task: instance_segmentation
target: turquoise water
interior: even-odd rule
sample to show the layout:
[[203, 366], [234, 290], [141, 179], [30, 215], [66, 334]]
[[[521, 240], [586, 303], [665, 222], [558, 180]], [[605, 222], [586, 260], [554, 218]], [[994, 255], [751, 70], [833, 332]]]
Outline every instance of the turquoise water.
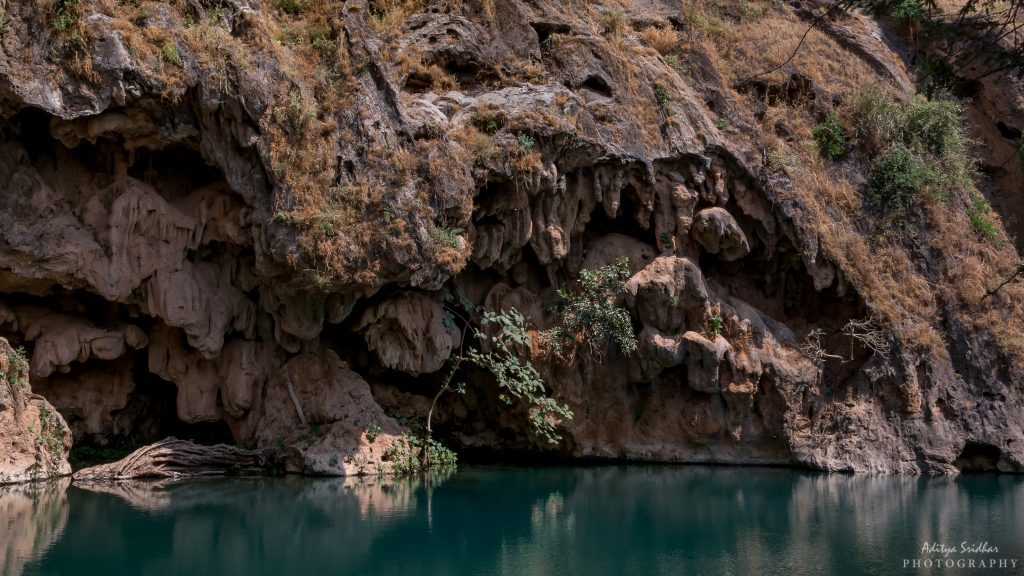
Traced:
[[[821, 475], [781, 469], [648, 466], [603, 466], [551, 468], [464, 468], [448, 478], [415, 481], [278, 478], [238, 478], [130, 483], [87, 488], [64, 484], [0, 488], [0, 567], [5, 575], [344, 575], [352, 574], [559, 575], [735, 574], [752, 575], [1024, 574], [1024, 478], [1004, 476], [966, 476], [958, 479]], [[924, 542], [955, 545], [950, 568], [904, 568], [904, 561], [941, 559], [942, 553], [921, 553]], [[988, 551], [961, 552], [964, 543], [988, 543]], [[1017, 568], [999, 568], [998, 560], [1017, 560]], [[977, 569], [981, 560], [996, 562], [995, 568]]]

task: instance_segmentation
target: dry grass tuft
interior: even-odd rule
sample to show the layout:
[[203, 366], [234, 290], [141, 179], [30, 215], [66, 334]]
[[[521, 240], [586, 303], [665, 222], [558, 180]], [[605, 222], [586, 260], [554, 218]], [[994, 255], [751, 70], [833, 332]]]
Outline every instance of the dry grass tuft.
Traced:
[[643, 30], [641, 34], [645, 41], [661, 55], [667, 55], [676, 51], [679, 46], [679, 37], [677, 32], [670, 27], [659, 27], [651, 26]]

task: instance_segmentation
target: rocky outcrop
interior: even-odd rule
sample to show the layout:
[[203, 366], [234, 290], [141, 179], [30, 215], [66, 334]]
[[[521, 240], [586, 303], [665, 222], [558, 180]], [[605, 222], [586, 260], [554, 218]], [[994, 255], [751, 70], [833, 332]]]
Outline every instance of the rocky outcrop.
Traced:
[[14, 350], [5, 339], [0, 338], [0, 444], [0, 484], [43, 479], [69, 474], [71, 470], [67, 460], [67, 453], [71, 446], [71, 434], [61, 414], [44, 398], [32, 392], [28, 377], [28, 363], [22, 353]]
[[287, 471], [321, 475], [348, 475], [380, 473], [388, 466], [383, 460], [384, 453], [402, 429], [394, 419], [384, 413], [374, 400], [368, 384], [332, 351], [326, 350], [316, 354], [308, 353], [293, 357], [268, 381], [256, 438], [263, 446], [286, 447], [285, 466]]
[[[985, 246], [953, 265], [940, 250], [877, 247], [882, 233], [866, 225], [857, 186], [864, 182], [863, 166], [843, 165], [821, 175], [816, 155], [799, 164], [786, 155], [808, 148], [810, 127], [843, 97], [847, 70], [913, 87], [882, 29], [863, 15], [827, 23], [828, 34], [809, 43], [840, 64], [812, 70], [799, 58], [772, 77], [729, 78], [711, 41], [678, 4], [644, 1], [623, 8], [598, 2], [570, 9], [556, 0], [433, 4], [329, 0], [288, 12], [269, 2], [146, 4], [80, 3], [62, 31], [34, 1], [6, 4], [0, 58], [0, 333], [29, 352], [31, 385], [67, 419], [75, 442], [95, 445], [147, 443], [171, 434], [258, 447], [294, 473], [349, 475], [387, 470], [387, 450], [429, 405], [466, 324], [479, 324], [481, 308], [522, 310], [539, 330], [552, 326], [558, 289], [585, 270], [628, 258], [627, 306], [640, 346], [628, 359], [611, 349], [568, 365], [538, 350], [535, 362], [555, 396], [575, 412], [557, 455], [687, 462], [796, 464], [829, 470], [954, 473], [962, 466], [1014, 470], [1024, 466], [1020, 342], [995, 336], [963, 310], [980, 304], [940, 286], [958, 268], [977, 270], [999, 259]], [[498, 402], [493, 381], [479, 370], [462, 370], [468, 393], [443, 397], [434, 426], [449, 443], [496, 449], [538, 450], [547, 446], [530, 435], [525, 415]], [[849, 321], [877, 318], [885, 353], [842, 331]], [[921, 213], [921, 222], [951, 221], [957, 236], [973, 240], [961, 206], [955, 217]], [[788, 5], [772, 5], [763, 16], [791, 26], [797, 17]], [[35, 422], [49, 405], [39, 397], [25, 402], [24, 422]], [[916, 293], [902, 275], [919, 269], [935, 273]], [[35, 457], [29, 444], [11, 444], [2, 457]], [[831, 361], [807, 348], [815, 333]], [[1010, 323], [1024, 314], [1004, 301]], [[745, 13], [721, 27], [747, 26]], [[914, 318], [903, 308], [932, 306]]]

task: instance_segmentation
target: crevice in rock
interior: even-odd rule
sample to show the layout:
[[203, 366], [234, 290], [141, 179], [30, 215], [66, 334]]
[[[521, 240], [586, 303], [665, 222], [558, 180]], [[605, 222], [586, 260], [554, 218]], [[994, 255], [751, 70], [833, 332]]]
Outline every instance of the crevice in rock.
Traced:
[[997, 130], [1003, 137], [1012, 141], [1016, 144], [1020, 144], [1022, 134], [1022, 130], [1008, 125], [1001, 120], [996, 123]]
[[592, 92], [601, 97], [609, 98], [613, 96], [612, 89], [602, 77], [597, 75], [590, 75], [580, 84], [579, 88]]
[[530, 23], [531, 28], [536, 32], [538, 43], [542, 45], [549, 39], [551, 35], [556, 33], [563, 34], [570, 32], [571, 28], [568, 24], [560, 22], [542, 21], [536, 21]]

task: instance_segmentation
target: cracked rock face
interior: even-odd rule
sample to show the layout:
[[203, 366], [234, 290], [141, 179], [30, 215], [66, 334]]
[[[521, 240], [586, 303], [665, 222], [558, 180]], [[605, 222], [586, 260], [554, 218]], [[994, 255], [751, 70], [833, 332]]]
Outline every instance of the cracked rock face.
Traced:
[[[719, 76], [695, 87], [647, 46], [624, 58], [620, 45], [595, 13], [571, 10], [558, 1], [477, 3], [408, 13], [392, 31], [379, 29], [375, 3], [331, 0], [313, 15], [286, 15], [267, 3], [229, 0], [215, 13], [201, 3], [156, 3], [148, 16], [109, 2], [84, 3], [80, 17], [89, 30], [78, 48], [50, 27], [32, 2], [8, 3], [9, 26], [0, 50], [0, 335], [28, 350], [31, 387], [46, 398], [7, 395], [0, 421], [17, 432], [0, 452], [0, 470], [19, 481], [34, 457], [23, 428], [53, 403], [61, 444], [140, 444], [170, 433], [271, 448], [290, 471], [344, 476], [384, 469], [384, 451], [428, 405], [461, 338], [445, 307], [479, 321], [479, 307], [520, 309], [541, 329], [551, 326], [556, 290], [584, 270], [629, 257], [626, 305], [640, 346], [629, 359], [609, 348], [600, 360], [564, 364], [540, 354], [534, 360], [553, 394], [575, 412], [558, 454], [657, 461], [796, 464], [827, 470], [952, 473], [962, 466], [1020, 470], [1024, 463], [1019, 367], [1003, 369], [993, 344], [956, 322], [944, 337], [972, 352], [971, 361], [898, 350], [884, 358], [858, 345], [841, 366], [820, 367], [799, 350], [807, 333], [820, 328], [833, 348], [851, 344], [837, 335], [848, 320], [869, 316], [870, 304], [808, 226], [813, 213], [778, 193], [787, 183], [764, 172], [758, 147], [717, 127], [725, 84]], [[495, 449], [538, 450], [523, 413], [500, 405], [491, 377], [469, 370], [467, 394], [445, 397], [434, 427], [451, 444]], [[667, 3], [643, 2], [652, 22], [670, 26], [679, 17]], [[280, 38], [308, 16], [323, 39]], [[68, 467], [58, 449], [42, 457], [59, 471]], [[876, 61], [886, 48], [873, 38], [866, 53]], [[808, 79], [793, 76], [792, 85], [806, 92]], [[899, 75], [889, 58], [880, 70]]]
[[67, 460], [67, 453], [71, 446], [71, 433], [61, 414], [43, 397], [33, 393], [29, 383], [27, 361], [13, 349], [5, 339], [0, 338], [0, 439], [0, 484], [37, 480], [69, 474], [71, 470]]

